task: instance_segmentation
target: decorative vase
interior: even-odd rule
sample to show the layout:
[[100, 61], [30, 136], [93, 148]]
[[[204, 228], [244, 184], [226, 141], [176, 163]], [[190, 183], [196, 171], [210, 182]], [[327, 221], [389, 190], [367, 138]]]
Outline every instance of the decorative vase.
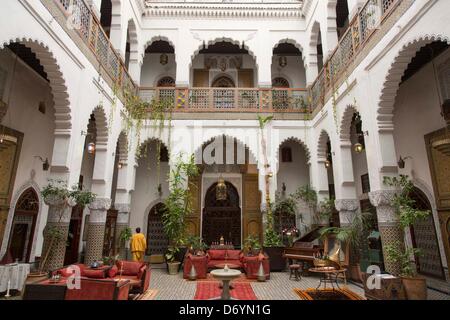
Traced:
[[191, 281], [197, 280], [197, 273], [195, 268], [193, 264], [192, 263], [191, 269], [189, 275], [189, 280], [193, 280]]
[[169, 262], [167, 263], [168, 267], [168, 271], [170, 275], [177, 275], [179, 272], [179, 268], [181, 263], [179, 262]]
[[427, 288], [426, 279], [422, 278], [405, 277], [401, 277], [403, 286], [408, 300], [427, 300]]
[[257, 277], [258, 282], [265, 282], [266, 280], [266, 276], [264, 270], [263, 263], [261, 260], [258, 272]]

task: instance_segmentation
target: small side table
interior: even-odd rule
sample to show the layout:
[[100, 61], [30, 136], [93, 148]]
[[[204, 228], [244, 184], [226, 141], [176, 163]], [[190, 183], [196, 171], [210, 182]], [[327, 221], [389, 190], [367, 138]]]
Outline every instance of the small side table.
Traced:
[[335, 286], [333, 285], [336, 285], [337, 289], [341, 289], [338, 283], [338, 275], [342, 273], [348, 271], [344, 268], [340, 269], [339, 270], [331, 267], [321, 267], [319, 268], [310, 268], [309, 271], [316, 274], [320, 275], [320, 281], [318, 286], [317, 286], [316, 290], [319, 290], [323, 283], [324, 289], [328, 288], [327, 287], [327, 283], [331, 285], [332, 289], [335, 290]]

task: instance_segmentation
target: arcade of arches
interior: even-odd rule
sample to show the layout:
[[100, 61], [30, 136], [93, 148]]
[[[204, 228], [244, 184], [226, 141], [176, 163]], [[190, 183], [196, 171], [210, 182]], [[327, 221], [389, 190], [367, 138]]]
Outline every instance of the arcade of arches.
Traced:
[[[410, 257], [412, 269], [427, 279], [427, 287], [450, 293], [450, 65], [449, 30], [439, 17], [450, 5], [437, 1], [426, 10], [416, 1], [398, 0], [399, 6], [391, 7], [392, 1], [381, 1], [389, 10], [383, 11], [376, 29], [364, 24], [355, 29], [355, 21], [363, 18], [362, 1], [329, 1], [319, 15], [306, 6], [299, 16], [248, 17], [250, 30], [233, 31], [225, 36], [217, 32], [228, 19], [241, 19], [239, 15], [208, 21], [212, 25], [203, 31], [204, 16], [191, 16], [194, 26], [190, 31], [173, 16], [174, 28], [159, 27], [167, 14], [143, 4], [147, 13], [134, 16], [121, 1], [92, 1], [99, 4], [97, 23], [105, 42], [106, 58], [100, 56], [102, 48], [88, 48], [78, 33], [58, 37], [58, 43], [32, 31], [29, 39], [7, 33], [0, 45], [0, 264], [13, 262], [37, 264], [44, 259], [47, 271], [79, 262], [87, 264], [118, 255], [130, 259], [129, 245], [123, 235], [140, 227], [147, 243], [144, 260], [156, 266], [163, 265], [173, 239], [167, 238], [162, 218], [171, 189], [169, 181], [178, 157], [194, 155], [200, 174], [185, 181], [191, 207], [183, 222], [186, 236], [200, 237], [208, 247], [222, 241], [238, 250], [244, 249], [250, 237], [264, 244], [269, 208], [274, 209], [274, 229], [282, 238], [285, 249], [309, 248], [324, 253], [326, 239], [317, 235], [325, 226], [347, 231], [359, 217], [369, 217], [356, 251], [343, 253], [349, 277], [353, 267], [359, 270], [353, 280], [359, 282], [359, 272], [375, 265], [383, 272], [399, 276], [402, 272], [401, 260], [389, 259], [387, 248], [399, 242], [399, 248], [418, 248], [423, 254]], [[138, 103], [167, 98], [175, 107], [164, 115], [166, 120], [144, 119], [138, 124], [125, 118], [124, 98], [115, 91], [126, 83], [134, 87]], [[402, 229], [395, 201], [398, 191], [385, 184], [385, 177], [396, 178], [407, 176], [413, 187], [408, 197], [412, 208], [430, 213], [426, 218]], [[42, 190], [51, 182], [60, 181], [66, 187], [95, 194], [97, 199], [85, 206], [68, 203], [63, 209], [42, 195]], [[411, 28], [398, 34], [397, 21], [407, 10], [430, 26], [430, 32], [419, 33], [413, 20]], [[56, 230], [62, 238], [54, 246], [47, 230]], [[389, 47], [382, 47], [383, 32], [393, 40]], [[274, 21], [274, 31], [268, 32], [261, 22]], [[363, 32], [364, 39], [353, 37], [353, 32]], [[438, 16], [436, 27], [431, 22], [434, 15]], [[58, 10], [63, 10], [60, 1], [55, 1]], [[84, 45], [69, 55], [66, 51]], [[301, 29], [293, 20], [302, 19]], [[277, 279], [290, 280], [280, 273]], [[285, 6], [296, 6], [287, 0]]]

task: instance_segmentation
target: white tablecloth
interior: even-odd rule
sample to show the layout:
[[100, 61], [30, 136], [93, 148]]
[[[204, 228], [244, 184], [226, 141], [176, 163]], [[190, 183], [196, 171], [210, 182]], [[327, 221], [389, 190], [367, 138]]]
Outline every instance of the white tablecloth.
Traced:
[[4, 292], [7, 291], [8, 281], [10, 281], [10, 290], [17, 290], [21, 291], [28, 275], [30, 272], [30, 264], [10, 264], [8, 265], [0, 265], [0, 292]]

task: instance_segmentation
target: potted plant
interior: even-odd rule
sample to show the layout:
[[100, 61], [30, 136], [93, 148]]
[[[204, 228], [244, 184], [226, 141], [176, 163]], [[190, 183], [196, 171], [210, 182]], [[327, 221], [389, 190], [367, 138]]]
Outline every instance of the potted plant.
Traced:
[[411, 256], [421, 256], [421, 251], [416, 248], [409, 248], [402, 250], [402, 245], [398, 242], [394, 244], [386, 246], [385, 250], [388, 260], [392, 261], [396, 261], [400, 263], [401, 267], [401, 272], [399, 275], [401, 278], [404, 289], [408, 300], [427, 300], [427, 288], [426, 279], [418, 276], [417, 272], [415, 267], [411, 261]]
[[331, 198], [326, 198], [319, 202], [318, 209], [315, 216], [316, 221], [323, 222], [329, 225], [330, 224], [333, 213], [335, 210], [335, 200], [332, 196]]
[[357, 281], [361, 281], [362, 277], [359, 262], [363, 235], [365, 216], [357, 214], [355, 214], [350, 224], [346, 226], [340, 227], [326, 227], [321, 229], [321, 237], [325, 237], [331, 234], [335, 236], [341, 243], [349, 246], [350, 252], [349, 267], [349, 274], [351, 279]]
[[194, 255], [198, 256], [205, 255], [205, 251], [207, 250], [208, 246], [204, 243], [202, 238], [195, 236], [192, 235], [187, 238], [186, 242], [188, 246], [188, 250]]
[[[185, 217], [192, 212], [190, 192], [188, 188], [189, 184], [189, 179], [198, 175], [198, 169], [194, 159], [194, 155], [190, 156], [187, 162], [183, 162], [181, 153], [173, 168], [170, 173], [169, 178], [170, 193], [164, 202], [166, 208], [162, 213], [162, 220], [164, 231], [169, 239], [170, 243], [165, 257], [168, 266], [169, 274], [178, 273], [184, 256], [182, 248], [185, 243]], [[185, 253], [186, 248], [183, 249]]]
[[261, 246], [259, 241], [259, 237], [254, 235], [249, 235], [244, 241], [244, 253], [251, 256], [254, 255], [258, 255], [261, 249]]
[[44, 230], [44, 234], [45, 244], [41, 259], [39, 264], [38, 273], [42, 273], [48, 270], [48, 264], [52, 257], [55, 246], [65, 243], [68, 235], [59, 226], [64, 216], [70, 208], [77, 204], [84, 208], [95, 200], [96, 195], [89, 191], [83, 191], [80, 185], [76, 185], [69, 189], [64, 181], [60, 180], [57, 181], [49, 180], [49, 184], [41, 190], [41, 194], [47, 205], [51, 206], [52, 214], [54, 214], [56, 222], [51, 225], [47, 225]]
[[[398, 242], [385, 248], [388, 261], [395, 261], [401, 265], [401, 274], [398, 275], [402, 280], [406, 295], [409, 300], [425, 300], [427, 297], [427, 288], [425, 279], [418, 276], [414, 266], [411, 262], [411, 258], [420, 254], [419, 250], [415, 248], [405, 248], [404, 243]], [[415, 205], [415, 201], [411, 196], [414, 189], [414, 184], [410, 181], [408, 177], [404, 175], [400, 175], [400, 177], [384, 177], [383, 181], [386, 185], [394, 188], [399, 191], [394, 195], [392, 201], [399, 218], [399, 223], [402, 230], [410, 227], [419, 221], [427, 218], [431, 213], [430, 211], [417, 209]]]
[[119, 236], [120, 246], [119, 244], [120, 256], [125, 258], [126, 261], [128, 258], [128, 253], [127, 246], [128, 248], [128, 243], [132, 237], [132, 232], [131, 228], [127, 227], [126, 226], [121, 232]]
[[[310, 211], [310, 216], [315, 217], [316, 217], [317, 202], [318, 200], [317, 196], [317, 192], [309, 185], [305, 185], [305, 186], [298, 188], [293, 195], [292, 195], [294, 199], [298, 200], [302, 200], [308, 207]], [[314, 219], [313, 223], [316, 224], [322, 224], [316, 219]]]

